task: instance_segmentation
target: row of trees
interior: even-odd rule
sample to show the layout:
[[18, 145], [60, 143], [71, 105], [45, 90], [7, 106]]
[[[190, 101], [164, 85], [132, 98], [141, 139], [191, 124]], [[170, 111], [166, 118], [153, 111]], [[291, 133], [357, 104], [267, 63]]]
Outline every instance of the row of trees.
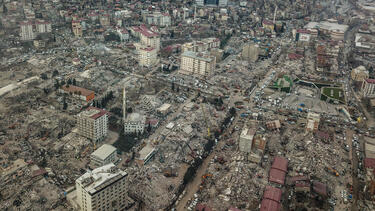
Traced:
[[107, 106], [108, 102], [114, 98], [113, 93], [113, 91], [111, 91], [107, 93], [104, 97], [99, 100], [94, 100], [93, 102], [93, 106], [99, 108], [105, 108]]
[[69, 87], [69, 85], [76, 85], [76, 80], [74, 79], [69, 78], [66, 83], [65, 80], [62, 80], [60, 81], [56, 79], [55, 82], [54, 86], [56, 90], [60, 88], [62, 86], [66, 84], [67, 84], [67, 87]]

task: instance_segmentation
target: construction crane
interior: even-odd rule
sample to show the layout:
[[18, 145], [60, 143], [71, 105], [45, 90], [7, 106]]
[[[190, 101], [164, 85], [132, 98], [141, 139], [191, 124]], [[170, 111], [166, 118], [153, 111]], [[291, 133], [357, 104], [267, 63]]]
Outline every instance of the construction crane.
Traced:
[[206, 118], [205, 112], [203, 106], [204, 103], [201, 103], [201, 107], [204, 119], [206, 124], [207, 130], [207, 135], [209, 138], [211, 134], [210, 133], [210, 127], [208, 123], [207, 116]]

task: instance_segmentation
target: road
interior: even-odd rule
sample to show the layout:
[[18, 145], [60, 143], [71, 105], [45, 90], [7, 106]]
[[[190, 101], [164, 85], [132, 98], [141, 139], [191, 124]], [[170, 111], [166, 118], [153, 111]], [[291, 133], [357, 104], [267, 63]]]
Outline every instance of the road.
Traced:
[[358, 158], [352, 146], [352, 140], [354, 132], [355, 131], [349, 130], [346, 131], [346, 136], [348, 144], [350, 148], [350, 152], [349, 150], [352, 166], [352, 170], [353, 194], [353, 201], [351, 209], [353, 211], [358, 211], [358, 207], [359, 191], [359, 183], [357, 175], [358, 167]]
[[[177, 211], [185, 211], [188, 201], [193, 198], [194, 194], [198, 191], [202, 182], [202, 178], [205, 174], [210, 162], [214, 157], [220, 153], [220, 149], [225, 145], [225, 140], [220, 140], [210, 155], [205, 158], [202, 164], [197, 170], [196, 174], [193, 181], [188, 184], [185, 188], [185, 194], [181, 199], [177, 205], [176, 208]], [[238, 114], [237, 116], [233, 121], [232, 125], [228, 128], [227, 127], [226, 131], [231, 131], [236, 124], [238, 120]]]

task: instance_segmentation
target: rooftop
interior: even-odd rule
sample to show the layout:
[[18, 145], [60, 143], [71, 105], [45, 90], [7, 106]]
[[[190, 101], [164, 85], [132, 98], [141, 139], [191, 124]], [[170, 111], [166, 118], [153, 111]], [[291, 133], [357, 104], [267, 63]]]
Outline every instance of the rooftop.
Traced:
[[95, 93], [94, 92], [94, 91], [89, 90], [87, 89], [72, 85], [66, 86], [68, 85], [63, 85], [61, 89], [65, 90], [64, 91], [73, 93], [75, 92], [79, 94], [80, 95], [84, 96], [88, 96]]
[[268, 199], [272, 200], [276, 202], [280, 202], [281, 200], [282, 195], [282, 191], [281, 189], [270, 186], [267, 186], [264, 193], [263, 197], [264, 199]]
[[142, 114], [138, 113], [132, 113], [128, 115], [126, 121], [129, 122], [138, 122], [145, 121], [145, 117]]
[[213, 61], [214, 58], [212, 57], [207, 56], [206, 54], [198, 53], [191, 51], [186, 51], [181, 54], [181, 57], [188, 57], [209, 62]]
[[128, 175], [127, 174], [127, 173], [119, 169], [112, 163], [106, 165], [87, 172], [75, 181], [82, 184], [84, 189], [91, 195], [92, 195], [108, 186], [114, 182]]
[[307, 24], [304, 28], [307, 29], [311, 29], [315, 28], [327, 30], [332, 31], [337, 31], [343, 33], [345, 33], [348, 28], [348, 25], [334, 23], [332, 22], [325, 21], [321, 22], [311, 22]]
[[91, 156], [94, 156], [102, 160], [106, 159], [107, 157], [117, 150], [116, 148], [111, 145], [107, 144], [104, 144], [92, 153]]
[[108, 112], [102, 109], [101, 109], [94, 107], [90, 107], [88, 108], [84, 111], [79, 114], [81, 116], [90, 117], [88, 118], [96, 119], [108, 113]]

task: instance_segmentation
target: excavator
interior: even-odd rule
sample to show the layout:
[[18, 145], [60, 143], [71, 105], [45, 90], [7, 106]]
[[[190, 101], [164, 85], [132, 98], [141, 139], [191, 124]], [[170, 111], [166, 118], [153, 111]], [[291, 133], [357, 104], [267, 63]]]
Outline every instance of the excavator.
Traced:
[[333, 175], [337, 177], [339, 176], [339, 172], [338, 174], [337, 170], [334, 169], [329, 167], [325, 167], [327, 168], [325, 170]]

